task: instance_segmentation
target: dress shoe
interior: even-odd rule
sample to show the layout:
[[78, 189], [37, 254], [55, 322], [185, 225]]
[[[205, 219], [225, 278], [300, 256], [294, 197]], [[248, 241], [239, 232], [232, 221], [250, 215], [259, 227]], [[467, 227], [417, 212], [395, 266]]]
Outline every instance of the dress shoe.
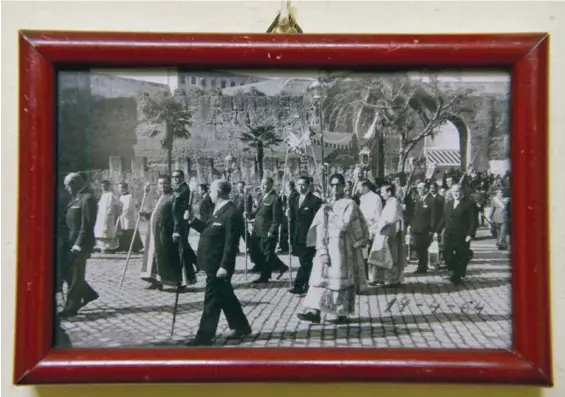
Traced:
[[345, 316], [340, 316], [331, 322], [334, 324], [349, 324], [349, 318]]
[[456, 286], [464, 285], [463, 284], [463, 282], [460, 277], [452, 276], [450, 279], [451, 283]]
[[163, 285], [159, 283], [152, 283], [145, 288], [147, 290], [157, 290], [162, 291], [163, 289]]
[[281, 280], [280, 279], [283, 275], [285, 273], [288, 271], [289, 271], [289, 267], [285, 265], [286, 266], [282, 267], [279, 271], [279, 275], [277, 276], [277, 280]]
[[95, 292], [93, 294], [89, 296], [82, 299], [81, 306], [82, 307], [86, 306], [89, 303], [98, 299], [99, 298], [99, 294]]
[[244, 329], [238, 329], [234, 330], [228, 335], [228, 339], [241, 339], [251, 334], [252, 332], [251, 328], [246, 328]]
[[309, 312], [307, 313], [298, 313], [297, 316], [300, 320], [307, 321], [317, 324], [319, 324], [321, 322], [321, 318], [320, 314], [316, 314]]
[[257, 279], [252, 281], [251, 284], [257, 285], [258, 284], [265, 284], [269, 282], [270, 280], [267, 278], [260, 277]]
[[78, 314], [78, 310], [80, 309], [73, 307], [68, 307], [70, 308], [65, 308], [60, 312], [58, 313], [60, 318], [64, 319], [76, 316]]
[[196, 338], [191, 340], [186, 343], [186, 346], [194, 347], [203, 346], [211, 346], [214, 344], [213, 343], [212, 339], [205, 339], [196, 337]]

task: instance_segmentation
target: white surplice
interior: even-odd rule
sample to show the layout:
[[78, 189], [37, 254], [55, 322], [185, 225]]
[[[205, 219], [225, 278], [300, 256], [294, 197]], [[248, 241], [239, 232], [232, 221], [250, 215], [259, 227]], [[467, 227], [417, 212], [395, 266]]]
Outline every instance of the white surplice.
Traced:
[[117, 219], [121, 205], [112, 192], [105, 192], [102, 195], [98, 203], [98, 209], [94, 232], [97, 242], [97, 248], [103, 250], [118, 249], [118, 242], [116, 237], [117, 225]]
[[134, 229], [135, 225], [135, 207], [133, 197], [131, 193], [120, 196], [120, 201], [122, 205], [122, 209], [119, 218], [119, 222], [121, 230], [130, 230]]

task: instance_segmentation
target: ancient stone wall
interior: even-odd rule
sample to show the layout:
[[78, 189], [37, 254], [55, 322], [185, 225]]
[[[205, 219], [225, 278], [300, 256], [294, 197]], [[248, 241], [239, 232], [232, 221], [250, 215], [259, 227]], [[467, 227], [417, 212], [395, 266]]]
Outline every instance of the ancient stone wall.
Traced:
[[[151, 138], [148, 133], [154, 129], [162, 130], [163, 126], [141, 123], [137, 98], [144, 92], [155, 95], [166, 90], [166, 86], [113, 76], [82, 73], [69, 73], [60, 75], [59, 84], [60, 91], [59, 134], [60, 168], [64, 170], [85, 169], [106, 170], [109, 156], [120, 156], [128, 165], [144, 157], [150, 169], [166, 170], [166, 152], [161, 146], [162, 134]], [[212, 179], [224, 175], [224, 158], [229, 154], [235, 158], [235, 169], [232, 174], [232, 180], [242, 179], [256, 183], [257, 176], [253, 150], [245, 151], [245, 145], [239, 138], [242, 132], [247, 131], [245, 124], [250, 113], [253, 118], [252, 123], [262, 122], [258, 118], [269, 119], [276, 124], [281, 137], [288, 129], [299, 131], [302, 127], [298, 120], [305, 120], [316, 125], [312, 104], [302, 97], [268, 97], [257, 94], [222, 96], [217, 91], [207, 92], [193, 90], [188, 92], [188, 106], [193, 111], [194, 121], [189, 139], [177, 139], [172, 152], [176, 167], [185, 170], [188, 175], [196, 177], [199, 183], [209, 183]], [[475, 159], [475, 167], [480, 170], [488, 166], [488, 160], [506, 157], [507, 149], [508, 119], [494, 123], [491, 109], [494, 102], [498, 108], [503, 100], [500, 95], [490, 94], [471, 98], [469, 102], [478, 102], [478, 111], [471, 116], [465, 115], [463, 119], [471, 133], [472, 150], [471, 155], [480, 150]], [[285, 148], [280, 147], [265, 151], [264, 174], [281, 179]], [[398, 159], [398, 141], [390, 138], [385, 143], [385, 164], [387, 173], [394, 172]], [[344, 121], [347, 115], [341, 115], [327, 129], [339, 126], [345, 133], [348, 127]], [[315, 170], [303, 160], [300, 166], [292, 169], [312, 174]], [[326, 148], [325, 155], [332, 159], [332, 149]], [[335, 166], [345, 166], [348, 173], [350, 163]], [[420, 149], [416, 147], [413, 153], [418, 154]]]

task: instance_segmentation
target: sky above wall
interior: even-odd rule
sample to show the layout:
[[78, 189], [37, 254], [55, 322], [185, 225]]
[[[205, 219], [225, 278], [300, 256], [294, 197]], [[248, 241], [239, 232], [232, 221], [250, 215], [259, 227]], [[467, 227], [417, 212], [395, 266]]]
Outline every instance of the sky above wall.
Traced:
[[[178, 86], [177, 68], [168, 68], [158, 69], [154, 69], [93, 69], [92, 72], [108, 74], [121, 77], [169, 85], [173, 92]], [[486, 71], [482, 72], [472, 71], [447, 71], [438, 75], [440, 81], [449, 82], [510, 82], [510, 74], [498, 71]], [[232, 74], [240, 74], [274, 79], [281, 78], [287, 79], [291, 77], [311, 78], [314, 79], [318, 76], [325, 74], [321, 72], [299, 72], [277, 71], [260, 72], [256, 71], [226, 71]], [[415, 72], [410, 74], [416, 79], [427, 80], [426, 73]], [[351, 76], [350, 72], [345, 71], [332, 74], [335, 76]]]

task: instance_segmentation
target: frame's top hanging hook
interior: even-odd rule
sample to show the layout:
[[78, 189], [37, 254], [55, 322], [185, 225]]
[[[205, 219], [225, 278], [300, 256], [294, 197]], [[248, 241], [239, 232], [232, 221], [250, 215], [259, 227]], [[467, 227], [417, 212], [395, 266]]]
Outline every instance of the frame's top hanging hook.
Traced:
[[281, 0], [281, 8], [274, 20], [269, 27], [265, 33], [303, 33], [302, 29], [296, 21], [292, 14], [291, 0]]

